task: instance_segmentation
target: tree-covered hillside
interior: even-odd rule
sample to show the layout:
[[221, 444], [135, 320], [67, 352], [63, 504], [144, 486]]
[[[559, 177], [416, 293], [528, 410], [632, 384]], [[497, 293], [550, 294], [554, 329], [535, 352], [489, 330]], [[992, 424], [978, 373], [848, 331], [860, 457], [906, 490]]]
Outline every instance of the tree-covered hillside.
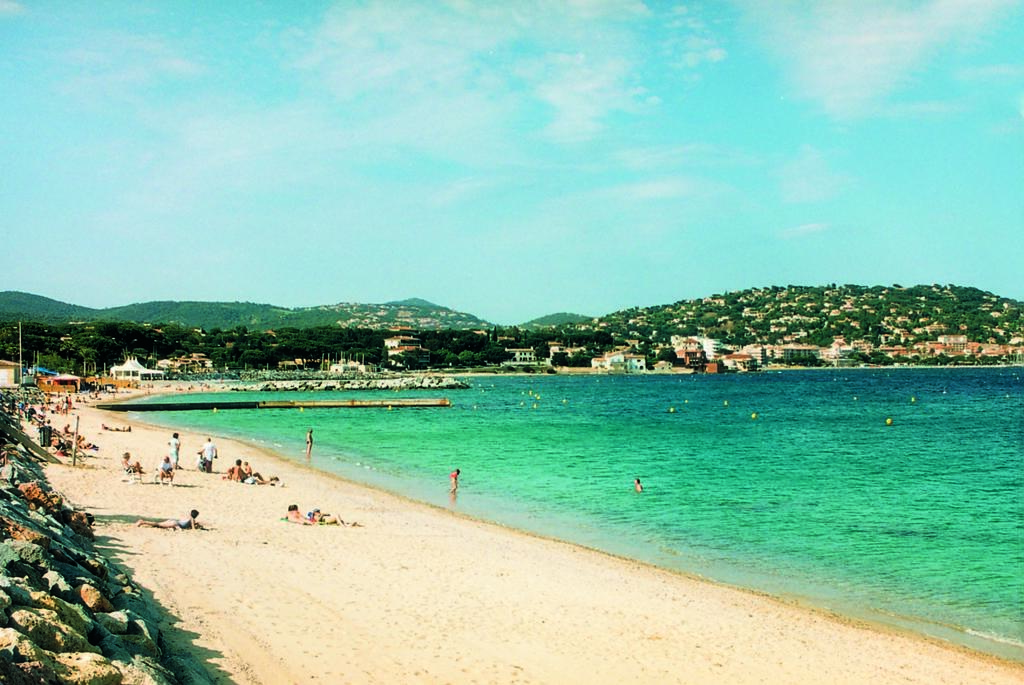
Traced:
[[247, 302], [153, 301], [101, 309], [92, 309], [64, 303], [31, 294], [9, 291], [0, 293], [0, 319], [59, 324], [77, 321], [122, 321], [156, 325], [170, 323], [205, 329], [228, 329], [240, 326], [260, 328], [337, 326], [382, 329], [398, 326], [406, 326], [418, 329], [470, 329], [489, 328], [491, 324], [471, 315], [415, 298], [386, 304], [343, 303], [290, 309], [273, 305]]
[[673, 334], [711, 337], [733, 346], [798, 342], [816, 345], [828, 345], [837, 337], [881, 344], [894, 339], [904, 343], [932, 340], [943, 334], [963, 334], [973, 341], [1006, 344], [1023, 332], [1022, 303], [974, 288], [953, 285], [901, 286], [833, 285], [826, 286], [777, 286], [732, 292], [660, 306], [625, 310], [602, 317], [591, 324], [624, 338], [643, 338], [655, 343], [667, 342]]

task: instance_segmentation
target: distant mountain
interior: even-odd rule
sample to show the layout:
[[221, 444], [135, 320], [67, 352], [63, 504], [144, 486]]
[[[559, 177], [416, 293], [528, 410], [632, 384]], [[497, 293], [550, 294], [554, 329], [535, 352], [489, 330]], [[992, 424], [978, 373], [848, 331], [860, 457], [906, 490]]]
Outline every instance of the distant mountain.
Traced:
[[562, 326], [568, 324], [576, 324], [593, 321], [594, 317], [587, 316], [573, 313], [560, 312], [540, 317], [527, 322], [521, 325], [521, 328], [532, 328], [555, 327]]
[[384, 304], [343, 303], [291, 309], [272, 305], [244, 302], [152, 301], [102, 309], [86, 308], [27, 293], [7, 291], [0, 293], [0, 319], [34, 321], [53, 324], [75, 321], [124, 321], [153, 324], [172, 323], [209, 330], [214, 328], [229, 329], [244, 326], [249, 328], [268, 329], [285, 327], [306, 328], [317, 326], [336, 326], [381, 329], [396, 326], [408, 326], [417, 330], [464, 329], [491, 328], [491, 324], [473, 315], [457, 311], [416, 298]]
[[445, 309], [440, 306], [420, 298], [409, 298], [404, 300], [389, 302], [385, 304], [389, 305], [393, 305], [407, 307], [411, 307]]
[[17, 291], [2, 291], [0, 295], [0, 318], [11, 319], [21, 319], [52, 323], [64, 322], [78, 320], [93, 320], [98, 310], [65, 303], [41, 296]]

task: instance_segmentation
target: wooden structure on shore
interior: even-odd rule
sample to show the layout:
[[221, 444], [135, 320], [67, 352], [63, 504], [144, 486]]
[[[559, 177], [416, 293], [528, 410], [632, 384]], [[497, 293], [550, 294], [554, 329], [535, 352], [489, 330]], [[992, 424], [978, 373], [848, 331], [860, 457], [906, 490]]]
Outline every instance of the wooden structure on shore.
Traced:
[[446, 398], [397, 398], [384, 400], [379, 399], [359, 400], [350, 399], [342, 400], [300, 400], [240, 401], [146, 402], [142, 403], [136, 402], [103, 403], [96, 405], [97, 408], [110, 411], [127, 412], [178, 411], [252, 409], [328, 408], [417, 408], [450, 407], [452, 403]]

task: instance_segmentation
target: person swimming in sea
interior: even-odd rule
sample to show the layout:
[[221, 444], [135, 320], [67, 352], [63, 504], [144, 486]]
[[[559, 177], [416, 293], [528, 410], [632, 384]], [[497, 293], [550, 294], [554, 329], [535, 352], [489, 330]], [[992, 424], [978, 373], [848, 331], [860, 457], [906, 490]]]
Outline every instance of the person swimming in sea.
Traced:
[[641, 493], [643, 492], [643, 486], [638, 476], [634, 481], [634, 488], [636, 492]]

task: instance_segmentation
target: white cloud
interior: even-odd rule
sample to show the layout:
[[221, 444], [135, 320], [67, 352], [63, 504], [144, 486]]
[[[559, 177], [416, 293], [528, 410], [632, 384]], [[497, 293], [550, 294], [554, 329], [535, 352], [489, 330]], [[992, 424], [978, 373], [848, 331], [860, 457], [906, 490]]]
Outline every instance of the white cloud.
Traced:
[[164, 79], [178, 80], [198, 76], [205, 71], [203, 65], [180, 54], [162, 38], [140, 35], [120, 34], [91, 36], [89, 42], [75, 47], [64, 55], [64, 60], [74, 67], [77, 75], [63, 83], [62, 92], [87, 99], [100, 100], [115, 97], [134, 97], [136, 88], [153, 84]]
[[594, 193], [595, 195], [611, 199], [617, 202], [644, 202], [687, 199], [692, 200], [708, 200], [728, 192], [728, 187], [708, 179], [691, 176], [668, 176], [614, 186]]
[[800, 149], [796, 157], [780, 167], [777, 172], [781, 198], [788, 203], [809, 203], [825, 201], [833, 197], [850, 183], [849, 177], [833, 171], [824, 155], [812, 146], [804, 145]]
[[22, 13], [25, 11], [24, 6], [13, 0], [0, 0], [0, 17], [14, 15]]
[[571, 54], [550, 54], [541, 64], [519, 71], [535, 84], [535, 97], [552, 107], [554, 113], [552, 120], [545, 129], [546, 135], [559, 141], [568, 142], [589, 139], [602, 130], [604, 117], [615, 111], [638, 111], [642, 106], [643, 90], [628, 86], [630, 67], [624, 60], [608, 59], [596, 62], [583, 53]]
[[1024, 79], [1024, 64], [1013, 64], [1003, 63], [961, 68], [956, 73], [957, 78], [964, 81], [980, 81], [1013, 80]]
[[939, 50], [950, 43], [969, 40], [997, 19], [1014, 0], [934, 0], [907, 5], [875, 0], [857, 2], [781, 3], [774, 0], [740, 0], [756, 32], [782, 61], [794, 86], [801, 96], [818, 101], [829, 114], [840, 119], [854, 118], [873, 113], [877, 105], [912, 79], [917, 71]]
[[787, 240], [791, 239], [795, 239], [824, 232], [831, 228], [830, 224], [826, 223], [808, 223], [797, 226], [784, 229], [779, 233], [780, 237]]
[[[647, 29], [660, 21], [643, 3], [632, 0], [575, 0], [571, 2], [481, 3], [456, 0], [444, 4], [419, 6], [407, 3], [340, 4], [328, 12], [309, 45], [302, 49], [293, 64], [309, 75], [311, 84], [320, 84], [342, 104], [359, 106], [374, 100], [374, 111], [454, 112], [453, 102], [462, 106], [457, 115], [470, 135], [508, 137], [514, 129], [521, 137], [524, 126], [550, 139], [567, 143], [586, 141], [600, 134], [614, 114], [643, 112], [660, 104], [659, 94], [650, 92], [642, 80], [644, 60], [652, 58]], [[675, 61], [693, 66], [723, 60], [726, 52], [703, 30], [682, 28], [675, 38]], [[417, 128], [412, 123], [398, 124], [400, 130]], [[466, 105], [481, 106], [480, 112]]]
[[686, 144], [630, 148], [619, 151], [615, 156], [619, 163], [633, 170], [662, 170], [675, 167], [744, 166], [759, 164], [760, 160], [748, 153], [741, 150], [708, 143], [690, 143]]

